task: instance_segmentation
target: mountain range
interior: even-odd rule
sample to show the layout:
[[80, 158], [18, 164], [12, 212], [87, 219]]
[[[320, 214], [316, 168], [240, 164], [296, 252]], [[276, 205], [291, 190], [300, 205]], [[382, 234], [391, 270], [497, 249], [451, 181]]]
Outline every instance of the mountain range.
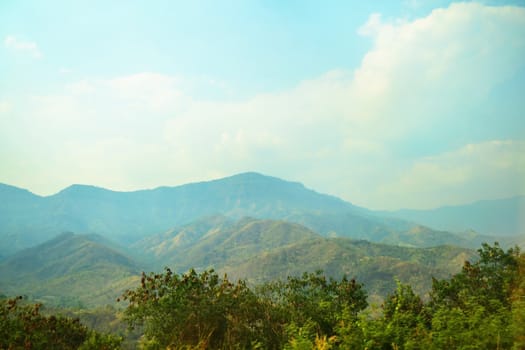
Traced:
[[[301, 184], [255, 173], [245, 173], [218, 180], [130, 192], [118, 192], [85, 185], [73, 185], [52, 196], [41, 197], [21, 188], [0, 184], [0, 292], [10, 294], [22, 293], [57, 304], [78, 302], [88, 306], [113, 302], [120, 291], [136, 284], [140, 271], [160, 271], [165, 265], [180, 273], [192, 268], [202, 269], [213, 268], [236, 278], [245, 278], [255, 285], [267, 280], [319, 269], [336, 278], [346, 274], [364, 282], [372, 296], [383, 297], [395, 286], [395, 278], [411, 284], [418, 293], [423, 294], [430, 288], [431, 275], [442, 279], [459, 270], [464, 260], [472, 258], [480, 243], [499, 241], [503, 245], [524, 244], [523, 225], [523, 197], [427, 211], [380, 212], [359, 207], [335, 197], [315, 192]], [[465, 218], [462, 226], [460, 219], [463, 213]], [[476, 228], [481, 234], [465, 227]]]
[[[470, 209], [471, 215], [466, 214], [463, 226], [457, 224], [470, 206], [423, 212], [408, 211], [394, 212], [378, 212], [359, 207], [335, 197], [318, 193], [305, 187], [301, 184], [255, 173], [244, 173], [219, 180], [130, 192], [117, 192], [86, 185], [73, 185], [54, 195], [44, 197], [35, 195], [26, 190], [6, 185], [0, 185], [0, 258], [49, 239], [62, 232], [96, 233], [124, 245], [133, 243], [145, 237], [163, 232], [206, 216], [221, 215], [236, 219], [246, 216], [264, 219], [277, 219], [301, 224], [324, 236], [348, 237], [386, 243], [413, 246], [429, 246], [421, 239], [422, 233], [429, 237], [433, 235], [430, 245], [443, 244], [458, 244], [462, 246], [477, 246], [479, 240], [472, 231], [458, 236], [421, 227], [420, 223], [430, 223], [429, 227], [460, 229], [473, 228], [486, 235], [499, 236], [503, 233], [519, 236], [523, 231], [524, 209], [523, 200], [491, 201], [484, 202], [482, 211]], [[489, 241], [496, 237], [481, 237]]]

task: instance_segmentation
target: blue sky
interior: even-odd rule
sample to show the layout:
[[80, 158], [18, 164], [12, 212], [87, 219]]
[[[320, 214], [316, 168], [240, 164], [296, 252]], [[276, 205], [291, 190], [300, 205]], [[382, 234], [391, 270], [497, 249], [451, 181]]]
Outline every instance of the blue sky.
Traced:
[[192, 1], [6, 1], [0, 2], [0, 182], [26, 188], [38, 194], [49, 195], [73, 183], [92, 184], [116, 190], [131, 190], [206, 180], [246, 171], [254, 171], [302, 182], [307, 186], [373, 209], [424, 208], [525, 194], [525, 5], [523, 1], [493, 1], [458, 3], [450, 1]]

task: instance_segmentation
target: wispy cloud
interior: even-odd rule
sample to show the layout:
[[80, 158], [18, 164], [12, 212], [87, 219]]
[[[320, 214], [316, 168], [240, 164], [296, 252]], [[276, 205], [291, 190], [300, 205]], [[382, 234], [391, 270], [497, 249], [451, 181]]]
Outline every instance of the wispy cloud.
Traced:
[[4, 40], [4, 44], [6, 48], [11, 50], [28, 53], [35, 58], [41, 58], [42, 54], [38, 47], [38, 46], [35, 42], [22, 40], [12, 35], [8, 35]]

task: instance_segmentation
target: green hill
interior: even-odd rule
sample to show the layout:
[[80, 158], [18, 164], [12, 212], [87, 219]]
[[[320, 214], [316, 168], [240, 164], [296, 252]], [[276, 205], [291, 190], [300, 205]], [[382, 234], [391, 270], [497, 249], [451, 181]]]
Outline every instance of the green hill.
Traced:
[[190, 268], [201, 268], [224, 266], [225, 263], [232, 264], [248, 259], [259, 253], [271, 250], [299, 242], [319, 238], [318, 234], [303, 226], [296, 224], [278, 220], [264, 220], [249, 218], [244, 218], [235, 222], [225, 217], [212, 217], [172, 230], [164, 234], [150, 237], [134, 245], [134, 249], [139, 249], [154, 254], [157, 262], [157, 267], [168, 265], [179, 271], [184, 271]]
[[395, 280], [397, 279], [405, 283], [410, 283], [416, 292], [423, 295], [431, 289], [431, 277], [446, 278], [459, 271], [465, 260], [473, 258], [476, 254], [472, 250], [449, 246], [442, 246], [430, 248], [410, 248], [373, 243], [342, 238], [319, 238], [313, 240], [305, 241], [266, 252], [261, 253], [248, 259], [241, 263], [231, 264], [226, 263], [219, 270], [227, 273], [234, 278], [245, 278], [255, 284], [268, 280], [281, 279], [291, 275], [299, 275], [306, 271], [323, 270], [326, 275], [336, 278], [340, 278], [345, 275], [364, 283], [367, 290], [372, 298], [377, 297], [382, 298], [395, 289]]
[[73, 304], [94, 305], [108, 303], [112, 303], [123, 289], [136, 282], [138, 278], [139, 269], [133, 261], [119, 252], [109, 247], [109, 242], [100, 236], [94, 235], [77, 235], [70, 233], [64, 233], [40, 245], [21, 251], [0, 264], [0, 290], [5, 294], [9, 295], [22, 294], [34, 299], [44, 300], [56, 304]]
[[[166, 265], [178, 272], [183, 272], [192, 267], [202, 270], [209, 268], [214, 268], [233, 277], [245, 279], [254, 284], [291, 275], [299, 275], [306, 271], [324, 270], [328, 275], [339, 278], [343, 275], [355, 277], [366, 285], [371, 294], [383, 297], [395, 288], [395, 279], [412, 284], [417, 292], [423, 294], [429, 290], [431, 285], [431, 277], [444, 278], [459, 271], [464, 261], [474, 256], [473, 250], [451, 246], [441, 246], [430, 248], [412, 248], [344, 238], [326, 238], [301, 225], [279, 220], [264, 220], [249, 218], [244, 218], [236, 222], [224, 217], [211, 217], [146, 239], [136, 244], [133, 248], [148, 251], [156, 261], [156, 270]], [[418, 232], [422, 237], [426, 232]]]

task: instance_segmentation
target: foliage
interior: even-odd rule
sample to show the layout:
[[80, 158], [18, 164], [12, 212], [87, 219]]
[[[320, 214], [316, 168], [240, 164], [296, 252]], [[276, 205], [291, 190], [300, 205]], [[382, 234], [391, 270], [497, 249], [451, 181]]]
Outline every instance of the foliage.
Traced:
[[146, 341], [151, 347], [198, 346], [213, 348], [248, 347], [263, 331], [258, 320], [259, 310], [256, 297], [243, 281], [232, 283], [226, 277], [222, 279], [212, 270], [206, 271], [199, 274], [194, 269], [180, 276], [173, 273], [167, 268], [164, 274], [143, 274], [140, 287], [132, 291], [127, 291], [123, 296], [123, 300], [130, 302], [125, 315], [131, 326], [144, 324]]
[[110, 350], [120, 348], [121, 339], [111, 335], [103, 335], [90, 330], [76, 319], [60, 316], [43, 316], [40, 311], [42, 304], [27, 305], [21, 303], [22, 297], [4, 300], [0, 308], [0, 348], [5, 349], [76, 349], [101, 349]]
[[286, 282], [279, 281], [267, 284], [265, 288], [271, 294], [265, 293], [273, 299], [275, 305], [287, 311], [287, 322], [295, 324], [302, 327], [311, 321], [316, 333], [324, 334], [330, 336], [335, 335], [334, 326], [337, 322], [337, 317], [345, 310], [353, 316], [367, 307], [367, 296], [363, 286], [353, 279], [349, 280], [345, 277], [340, 281], [324, 276], [320, 270], [314, 273], [305, 273], [300, 277], [288, 277]]
[[435, 349], [508, 349], [512, 346], [512, 338], [510, 333], [509, 316], [509, 311], [496, 301], [492, 307], [498, 311], [490, 311], [483, 306], [475, 299], [466, 302], [462, 307], [447, 307], [439, 308], [435, 313], [432, 320], [432, 344]]
[[[466, 261], [461, 272], [453, 276], [450, 280], [434, 281], [429, 306], [433, 309], [432, 328], [432, 342], [435, 348], [466, 349], [491, 348], [511, 348], [514, 341], [512, 331], [519, 320], [513, 320], [512, 316], [519, 313], [522, 305], [513, 304], [511, 296], [516, 293], [520, 293], [515, 284], [523, 278], [518, 269], [518, 263], [522, 257], [518, 248], [510, 249], [506, 252], [496, 243], [492, 246], [485, 244], [478, 250], [479, 260], [474, 263]], [[520, 297], [523, 298], [523, 290]]]
[[423, 334], [425, 334], [428, 327], [430, 316], [427, 312], [420, 297], [413, 292], [411, 287], [398, 282], [396, 292], [388, 297], [384, 305], [384, 313], [382, 321], [384, 331], [382, 339], [383, 344], [390, 344], [407, 348], [418, 348], [418, 344]]
[[167, 269], [164, 274], [143, 275], [140, 287], [124, 294], [124, 299], [130, 301], [126, 313], [130, 325], [145, 324], [145, 337], [142, 342], [142, 348], [201, 348], [330, 349], [476, 349], [484, 348], [515, 349], [523, 348], [523, 278], [524, 258], [516, 247], [505, 252], [496, 242], [493, 246], [485, 244], [478, 250], [479, 258], [474, 262], [466, 261], [461, 272], [445, 280], [434, 279], [429, 301], [425, 303], [410, 285], [397, 281], [396, 289], [383, 303], [380, 315], [375, 315], [367, 308], [367, 296], [363, 286], [354, 280], [328, 278], [320, 271], [289, 277], [285, 280], [269, 282], [258, 287], [252, 292], [242, 280], [232, 284], [226, 277], [221, 279], [211, 270], [198, 273], [193, 270], [180, 276]]
[[137, 343], [142, 334], [142, 329], [139, 327], [131, 332], [128, 329], [127, 324], [123, 319], [123, 310], [110, 305], [103, 306], [92, 309], [68, 309], [46, 306], [44, 313], [49, 315], [58, 313], [71, 318], [78, 318], [80, 322], [97, 333], [109, 333], [123, 339], [121, 345], [123, 349], [136, 349]]
[[180, 276], [168, 269], [162, 274], [143, 274], [140, 287], [123, 295], [123, 300], [130, 302], [126, 311], [126, 318], [131, 326], [144, 325], [145, 329], [143, 347], [204, 346], [208, 348], [248, 348], [258, 344], [266, 348], [281, 348], [287, 344], [296, 348], [312, 343], [320, 344], [329, 341], [325, 338], [315, 338], [319, 335], [330, 337], [335, 335], [334, 325], [337, 321], [337, 315], [345, 310], [354, 317], [367, 306], [365, 290], [356, 281], [344, 278], [340, 281], [326, 278], [320, 271], [312, 274], [305, 274], [301, 277], [291, 277], [285, 282], [273, 282], [259, 288], [257, 293], [251, 291], [244, 281], [230, 282], [226, 276], [221, 279], [213, 270], [205, 271], [199, 274], [194, 269]]
[[452, 277], [450, 280], [434, 280], [431, 295], [431, 303], [434, 307], [447, 306], [450, 308], [457, 307], [464, 307], [473, 297], [485, 307], [495, 311], [492, 307], [496, 301], [508, 308], [510, 301], [509, 297], [511, 290], [510, 288], [517, 276], [517, 258], [519, 255], [519, 248], [509, 249], [506, 253], [497, 242], [492, 246], [484, 243], [478, 251], [480, 259], [475, 263], [466, 261], [461, 272]]
[[525, 276], [525, 255], [521, 254], [517, 260], [517, 277], [513, 286], [510, 298], [511, 304], [511, 313], [512, 319], [511, 326], [511, 330], [514, 341], [512, 349], [516, 350], [521, 349], [525, 349]]

